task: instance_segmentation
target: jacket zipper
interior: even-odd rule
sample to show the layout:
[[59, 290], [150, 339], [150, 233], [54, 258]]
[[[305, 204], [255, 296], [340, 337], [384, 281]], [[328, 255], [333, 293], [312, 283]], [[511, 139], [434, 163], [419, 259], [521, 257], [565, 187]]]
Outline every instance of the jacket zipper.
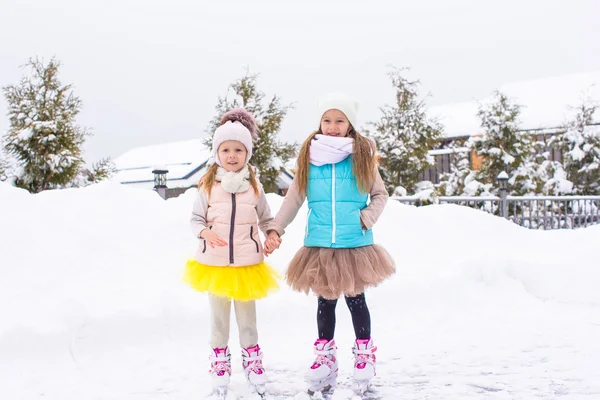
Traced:
[[253, 238], [253, 227], [251, 224], [250, 229], [250, 239], [255, 243], [256, 247], [256, 252], [259, 253], [259, 245], [257, 241]]
[[230, 225], [229, 246], [229, 252], [230, 264], [234, 264], [234, 242], [233, 244], [234, 236], [234, 228], [236, 209], [236, 200], [235, 193], [232, 193], [232, 209]]
[[336, 181], [335, 174], [335, 164], [332, 164], [332, 244], [336, 243], [336, 215], [335, 200], [336, 202], [335, 193], [335, 185]]

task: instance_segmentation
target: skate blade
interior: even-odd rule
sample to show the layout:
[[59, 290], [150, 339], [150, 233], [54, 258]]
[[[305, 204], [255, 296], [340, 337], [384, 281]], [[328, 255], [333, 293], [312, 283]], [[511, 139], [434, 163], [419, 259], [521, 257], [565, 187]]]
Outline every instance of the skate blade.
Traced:
[[336, 387], [336, 383], [335, 379], [331, 380], [327, 380], [322, 382], [310, 382], [308, 386], [308, 390], [313, 392], [317, 392], [328, 391], [332, 390]]
[[266, 389], [266, 385], [251, 385], [252, 389], [259, 395], [261, 399], [266, 399], [267, 397]]
[[329, 385], [326, 386], [321, 388], [322, 387], [316, 388], [311, 388], [307, 389], [307, 393], [311, 396], [313, 396], [317, 393], [328, 393], [333, 391], [333, 387]]
[[227, 396], [228, 391], [226, 387], [216, 387], [214, 391], [215, 394], [217, 399], [220, 400], [225, 400]]
[[326, 399], [331, 397], [335, 389], [336, 385], [336, 378], [334, 377], [315, 384], [310, 384], [310, 385], [307, 391], [308, 395], [312, 397], [317, 393], [321, 393], [322, 397]]
[[313, 391], [309, 389], [308, 388], [307, 392], [311, 400], [315, 399], [331, 400], [333, 397], [335, 387], [327, 386], [326, 387], [319, 391]]
[[370, 383], [370, 381], [355, 381], [353, 387], [354, 391], [357, 395], [362, 396], [368, 391]]
[[330, 390], [334, 389], [337, 385], [337, 371], [335, 374], [327, 377], [320, 381], [313, 381], [307, 380], [308, 388], [313, 391], [318, 392], [325, 390], [326, 387]]

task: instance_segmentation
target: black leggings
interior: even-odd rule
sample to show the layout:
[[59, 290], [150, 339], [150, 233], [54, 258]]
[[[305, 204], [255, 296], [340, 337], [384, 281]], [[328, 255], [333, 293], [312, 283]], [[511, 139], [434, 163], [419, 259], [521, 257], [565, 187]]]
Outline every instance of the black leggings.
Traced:
[[[352, 297], [344, 296], [351, 314], [356, 337], [358, 339], [369, 339], [371, 336], [371, 326], [370, 313], [366, 302], [364, 293]], [[331, 340], [334, 336], [336, 321], [335, 311], [338, 300], [329, 300], [319, 296], [318, 300], [317, 321], [319, 339], [324, 339]]]

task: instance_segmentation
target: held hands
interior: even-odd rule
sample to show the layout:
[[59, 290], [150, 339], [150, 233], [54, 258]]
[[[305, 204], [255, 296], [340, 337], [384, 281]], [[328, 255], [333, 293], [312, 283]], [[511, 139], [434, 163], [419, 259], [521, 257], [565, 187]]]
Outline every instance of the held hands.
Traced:
[[282, 242], [282, 240], [279, 236], [275, 230], [270, 230], [268, 234], [264, 244], [264, 252], [265, 256], [269, 256], [272, 252], [278, 248]]
[[206, 228], [200, 232], [200, 238], [205, 239], [208, 244], [211, 248], [227, 246], [227, 242], [222, 239], [217, 233], [207, 228]]

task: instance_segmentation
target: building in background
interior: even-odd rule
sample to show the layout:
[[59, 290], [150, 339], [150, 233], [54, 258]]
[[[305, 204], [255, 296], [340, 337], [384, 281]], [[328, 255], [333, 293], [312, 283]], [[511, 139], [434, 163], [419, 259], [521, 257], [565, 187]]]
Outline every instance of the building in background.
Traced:
[[[499, 91], [507, 96], [517, 104], [522, 106], [519, 118], [522, 133], [536, 136], [536, 141], [547, 143], [551, 136], [564, 132], [566, 123], [574, 118], [576, 112], [575, 108], [588, 99], [600, 104], [600, 71], [576, 74], [513, 83], [500, 86]], [[450, 172], [451, 154], [458, 151], [469, 152], [468, 156], [472, 169], [478, 169], [482, 160], [462, 144], [472, 136], [481, 135], [482, 131], [477, 113], [480, 102], [486, 103], [487, 99], [474, 100], [467, 102], [429, 107], [429, 117], [437, 118], [444, 128], [444, 139], [438, 148], [429, 152], [436, 159], [436, 164], [422, 173], [421, 180], [437, 184], [442, 173]], [[562, 161], [562, 155], [556, 150], [548, 147], [544, 151], [550, 151], [553, 160]]]
[[[201, 139], [190, 140], [133, 148], [114, 160], [117, 168], [116, 180], [122, 184], [149, 190], [154, 189], [155, 181], [153, 171], [158, 170], [167, 171], [166, 187], [163, 198], [167, 199], [178, 196], [190, 188], [196, 187], [199, 180], [205, 172], [211, 161], [211, 151], [203, 144]], [[279, 194], [285, 195], [293, 179], [293, 174], [289, 169], [285, 169], [280, 175], [277, 182]]]

